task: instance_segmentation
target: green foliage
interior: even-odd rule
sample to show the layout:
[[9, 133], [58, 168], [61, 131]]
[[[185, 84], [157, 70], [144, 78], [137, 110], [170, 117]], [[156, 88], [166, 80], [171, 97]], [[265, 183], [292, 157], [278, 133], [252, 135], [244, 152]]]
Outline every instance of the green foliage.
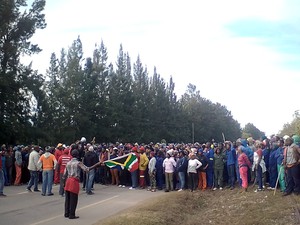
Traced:
[[251, 123], [247, 123], [249, 124], [246, 124], [242, 131], [242, 138], [246, 138], [251, 137], [255, 139], [255, 140], [259, 140], [260, 139], [264, 136], [265, 136], [265, 133], [261, 131]]
[[[43, 12], [45, 4], [45, 0], [37, 0], [33, 2], [31, 7], [28, 8], [25, 0], [18, 1], [1, 1], [0, 4], [0, 91], [0, 139], [2, 143], [18, 143], [22, 141], [31, 142], [33, 138], [38, 138], [37, 125], [42, 114], [44, 94], [40, 89], [44, 80], [41, 75], [31, 69], [31, 65], [25, 66], [20, 63], [20, 55], [25, 54], [29, 55], [37, 53], [41, 50], [37, 45], [31, 43], [30, 39], [37, 29], [43, 29], [46, 25]], [[25, 6], [29, 10], [24, 10]]]
[[1, 63], [0, 78], [0, 138], [3, 143], [34, 143], [44, 145], [53, 145], [59, 142], [72, 143], [84, 135], [88, 141], [95, 137], [98, 142], [159, 142], [163, 139], [167, 142], [191, 142], [194, 136], [195, 141], [205, 141], [213, 138], [218, 141], [222, 141], [222, 132], [229, 139], [237, 139], [240, 135], [240, 124], [232, 116], [225, 106], [218, 103], [214, 103], [200, 96], [195, 85], [190, 84], [185, 94], [178, 99], [175, 93], [175, 83], [172, 78], [167, 82], [162, 78], [155, 67], [151, 75], [143, 64], [139, 55], [132, 66], [130, 57], [121, 44], [115, 67], [107, 62], [108, 54], [103, 41], [95, 47], [92, 57], [83, 58], [83, 47], [79, 36], [68, 50], [62, 49], [58, 57], [54, 52], [50, 58], [49, 68], [44, 76], [19, 62], [20, 54], [24, 53], [29, 55], [40, 51], [37, 45], [32, 44], [29, 40], [37, 29], [43, 29], [46, 25], [42, 12], [46, 1], [38, 0], [34, 1], [29, 11], [21, 11], [26, 5], [26, 1], [1, 1], [0, 10], [0, 59]]
[[278, 134], [282, 136], [287, 135], [291, 137], [295, 134], [300, 135], [300, 116], [299, 111], [295, 111], [294, 115], [292, 116], [294, 117], [292, 121], [289, 123], [284, 124], [283, 128], [280, 132], [280, 133]]

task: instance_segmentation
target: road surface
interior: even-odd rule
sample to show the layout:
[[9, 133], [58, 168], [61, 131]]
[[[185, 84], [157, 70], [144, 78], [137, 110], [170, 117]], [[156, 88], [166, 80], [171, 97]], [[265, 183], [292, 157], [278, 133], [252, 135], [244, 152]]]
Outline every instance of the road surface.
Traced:
[[[116, 216], [117, 213], [123, 210], [142, 202], [151, 201], [151, 198], [165, 194], [161, 191], [155, 192], [150, 192], [146, 190], [129, 190], [128, 187], [124, 188], [120, 188], [116, 186], [106, 186], [98, 184], [94, 184], [94, 195], [86, 195], [84, 191], [80, 191], [78, 204], [76, 214], [81, 218], [73, 220], [64, 217], [64, 198], [58, 195], [58, 190], [59, 186], [53, 186], [53, 190], [54, 196], [41, 196], [41, 192], [28, 192], [25, 190], [26, 186], [10, 186], [4, 188], [4, 192], [8, 197], [0, 197], [0, 225], [53, 225], [70, 224], [74, 225], [78, 224], [91, 225], [107, 217]], [[42, 188], [40, 184], [38, 188]]]

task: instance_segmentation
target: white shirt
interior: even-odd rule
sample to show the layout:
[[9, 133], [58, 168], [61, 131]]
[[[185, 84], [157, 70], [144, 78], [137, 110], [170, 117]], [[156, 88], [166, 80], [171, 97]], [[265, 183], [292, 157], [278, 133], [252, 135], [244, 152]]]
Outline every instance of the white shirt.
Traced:
[[188, 164], [188, 165], [187, 173], [197, 173], [197, 169], [202, 166], [202, 163], [197, 159], [189, 159]]

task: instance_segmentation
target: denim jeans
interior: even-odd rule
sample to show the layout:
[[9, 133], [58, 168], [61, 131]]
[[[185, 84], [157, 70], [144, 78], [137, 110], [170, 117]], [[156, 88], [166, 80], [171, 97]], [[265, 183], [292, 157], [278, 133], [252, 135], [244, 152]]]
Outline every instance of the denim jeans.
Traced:
[[3, 194], [4, 182], [5, 182], [4, 179], [4, 174], [2, 169], [0, 169], [0, 194]]
[[42, 172], [43, 177], [42, 192], [42, 194], [46, 194], [46, 189], [48, 189], [48, 194], [52, 193], [53, 176], [53, 170], [43, 170], [43, 174]]
[[87, 174], [86, 172], [86, 193], [92, 192], [91, 191], [95, 175], [95, 169], [90, 170]]
[[180, 187], [180, 189], [184, 189], [185, 187], [185, 172], [178, 172]]
[[38, 190], [38, 176], [39, 172], [37, 171], [30, 171], [30, 178], [27, 188], [30, 189], [34, 184], [34, 190]]
[[132, 172], [131, 171], [131, 175], [132, 187], [135, 188], [138, 186], [138, 170], [136, 170]]

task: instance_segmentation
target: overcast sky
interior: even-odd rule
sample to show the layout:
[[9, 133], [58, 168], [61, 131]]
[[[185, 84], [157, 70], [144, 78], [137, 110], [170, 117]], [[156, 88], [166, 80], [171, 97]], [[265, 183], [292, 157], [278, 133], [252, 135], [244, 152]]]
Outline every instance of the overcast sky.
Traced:
[[139, 54], [143, 63], [147, 67], [151, 77], [154, 65], [167, 82], [172, 75], [175, 85], [175, 90], [179, 98], [184, 93], [189, 83], [195, 84], [203, 97], [227, 106], [234, 118], [238, 120], [242, 126], [249, 122], [270, 135], [282, 129], [284, 123], [291, 122], [294, 111], [300, 109], [299, 93], [300, 81], [300, 30], [299, 26], [300, 18], [300, 2], [296, 0], [234, 0], [184, 1], [154, 0], [150, 1], [132, 0], [112, 0], [108, 1], [90, 0], [52, 0], [47, 2], [45, 10], [47, 25], [46, 29], [38, 31], [31, 40], [39, 45], [44, 51], [36, 56], [31, 57], [33, 67], [43, 74], [49, 65], [50, 56], [52, 52], [56, 52], [58, 57], [61, 48], [68, 48], [79, 35], [83, 44], [85, 57], [91, 56], [96, 43], [100, 44], [101, 38], [108, 49], [109, 61], [115, 63], [121, 42], [124, 50], [129, 53], [133, 63]]

